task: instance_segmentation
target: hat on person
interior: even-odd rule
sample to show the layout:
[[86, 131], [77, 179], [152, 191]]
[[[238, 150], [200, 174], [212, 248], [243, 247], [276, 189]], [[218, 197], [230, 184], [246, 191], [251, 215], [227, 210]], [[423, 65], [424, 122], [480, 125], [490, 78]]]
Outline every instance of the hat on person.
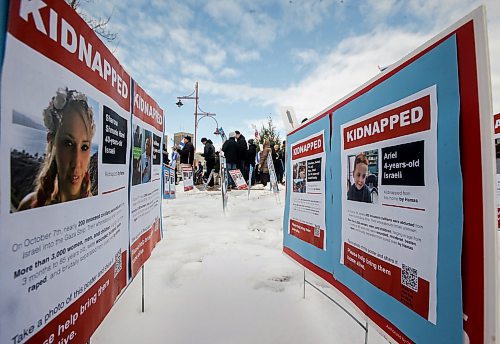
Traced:
[[248, 142], [250, 144], [254, 144], [254, 139], [249, 139]]
[[240, 135], [240, 131], [237, 131], [236, 129], [235, 133], [236, 135]]
[[185, 137], [183, 137], [189, 141], [191, 141], [191, 136], [187, 135]]
[[229, 134], [229, 138], [233, 138], [236, 137], [236, 133], [234, 132], [230, 132]]
[[201, 137], [201, 141], [202, 143], [207, 141], [207, 138], [203, 137], [202, 139]]

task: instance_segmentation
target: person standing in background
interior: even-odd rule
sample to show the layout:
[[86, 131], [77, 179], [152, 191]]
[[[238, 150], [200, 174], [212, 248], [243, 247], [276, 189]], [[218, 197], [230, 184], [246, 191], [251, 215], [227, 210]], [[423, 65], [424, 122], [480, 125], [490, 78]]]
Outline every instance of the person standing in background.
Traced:
[[286, 179], [286, 141], [284, 141], [282, 142], [281, 153], [281, 157], [283, 168], [283, 179], [285, 179], [281, 182], [283, 182], [283, 184]]
[[[228, 139], [224, 143], [221, 149], [224, 153], [226, 160], [226, 172], [237, 169], [239, 147], [236, 141], [236, 136], [235, 132], [231, 132]], [[234, 182], [228, 173], [226, 177], [228, 181], [228, 187], [236, 187]]]
[[276, 174], [277, 181], [278, 183], [282, 183], [283, 177], [283, 169], [282, 162], [280, 158], [280, 148], [279, 144], [275, 144], [273, 147], [272, 151], [272, 155], [273, 163]]
[[259, 162], [260, 180], [261, 182], [264, 186], [265, 187], [270, 180], [269, 170], [268, 167], [267, 163], [267, 159], [272, 159], [272, 153], [270, 144], [269, 140], [266, 139], [264, 142], [263, 149], [259, 153]]
[[255, 167], [255, 163], [256, 157], [257, 147], [255, 144], [253, 139], [249, 139], [251, 140], [248, 140], [248, 147], [246, 165], [248, 171], [250, 171], [250, 168], [253, 168], [252, 178], [251, 183], [251, 185], [255, 184], [255, 178], [256, 174]]
[[194, 156], [194, 147], [191, 141], [191, 137], [189, 135], [184, 137], [184, 147], [179, 151], [180, 159], [180, 164], [183, 165], [188, 165], [192, 168], [193, 168]]
[[[204, 137], [200, 140], [204, 146], [204, 153], [200, 155], [205, 158], [206, 164], [206, 171], [204, 176], [205, 180], [209, 178], [210, 174], [213, 169], [215, 165], [215, 149], [213, 145], [212, 141]], [[213, 177], [208, 184], [209, 187], [213, 187], [214, 183], [214, 177]]]
[[237, 168], [240, 169], [245, 180], [248, 180], [248, 170], [246, 167], [247, 154], [248, 148], [246, 140], [244, 136], [239, 131], [235, 131], [236, 139], [236, 141], [238, 145], [238, 157]]

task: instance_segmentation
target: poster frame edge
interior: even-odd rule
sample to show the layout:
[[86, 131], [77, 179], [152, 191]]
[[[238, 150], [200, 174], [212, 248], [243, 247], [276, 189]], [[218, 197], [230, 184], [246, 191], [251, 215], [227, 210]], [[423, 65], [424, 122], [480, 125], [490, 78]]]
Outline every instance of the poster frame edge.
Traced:
[[491, 70], [490, 66], [486, 14], [486, 9], [484, 5], [476, 9], [472, 14], [474, 30], [476, 61], [476, 69], [478, 84], [478, 104], [481, 135], [482, 168], [483, 222], [483, 242], [484, 296], [484, 340], [499, 338], [497, 319], [498, 309], [498, 272], [496, 266], [498, 260], [496, 223], [495, 219], [496, 209], [495, 175], [494, 171], [484, 167], [494, 166], [494, 130], [491, 117], [494, 116], [492, 106]]

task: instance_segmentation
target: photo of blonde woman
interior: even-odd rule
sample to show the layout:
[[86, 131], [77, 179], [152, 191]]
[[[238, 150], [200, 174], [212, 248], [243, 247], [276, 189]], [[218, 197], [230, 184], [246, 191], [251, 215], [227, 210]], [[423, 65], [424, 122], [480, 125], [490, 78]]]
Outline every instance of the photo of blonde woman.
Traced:
[[[87, 96], [80, 92], [66, 88], [60, 88], [52, 98], [43, 112], [43, 121], [46, 131], [46, 145], [44, 158], [39, 167], [33, 191], [24, 196], [18, 205], [17, 210], [23, 210], [66, 202], [87, 197], [97, 193], [97, 185], [92, 185], [92, 179], [97, 183], [97, 171], [90, 172], [91, 151], [92, 141], [96, 131], [93, 109], [89, 106]], [[93, 173], [95, 178], [90, 178]]]

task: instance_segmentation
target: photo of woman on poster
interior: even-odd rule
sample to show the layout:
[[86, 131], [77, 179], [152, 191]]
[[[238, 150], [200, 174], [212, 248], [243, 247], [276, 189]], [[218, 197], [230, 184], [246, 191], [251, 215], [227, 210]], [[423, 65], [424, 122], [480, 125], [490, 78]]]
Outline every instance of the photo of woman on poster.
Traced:
[[92, 173], [89, 168], [91, 160], [91, 147], [96, 128], [93, 111], [88, 102], [87, 96], [80, 92], [66, 88], [60, 88], [50, 102], [48, 107], [43, 111], [43, 122], [47, 131], [46, 138], [46, 152], [35, 182], [35, 189], [21, 200], [17, 209], [22, 210], [70, 201], [91, 196], [93, 189], [97, 194], [97, 185], [91, 185], [93, 180], [97, 180], [97, 161], [95, 161], [95, 169]]
[[[366, 179], [369, 173], [368, 166], [369, 164], [368, 159], [365, 153], [361, 153], [355, 156], [352, 173], [353, 182], [348, 189], [347, 195], [347, 199], [353, 201], [361, 202], [372, 203], [371, 194], [370, 190], [366, 184]], [[348, 185], [351, 183], [348, 181]]]
[[150, 181], [151, 179], [151, 168], [152, 160], [151, 162], [152, 148], [152, 139], [151, 132], [146, 130], [145, 133], [144, 149], [141, 155], [141, 167], [142, 179], [142, 183], [146, 183]]
[[132, 180], [131, 178], [132, 186], [135, 185], [141, 184], [141, 162], [140, 160], [142, 152], [141, 145], [143, 137], [143, 130], [137, 125], [133, 125], [133, 140], [132, 169]]

